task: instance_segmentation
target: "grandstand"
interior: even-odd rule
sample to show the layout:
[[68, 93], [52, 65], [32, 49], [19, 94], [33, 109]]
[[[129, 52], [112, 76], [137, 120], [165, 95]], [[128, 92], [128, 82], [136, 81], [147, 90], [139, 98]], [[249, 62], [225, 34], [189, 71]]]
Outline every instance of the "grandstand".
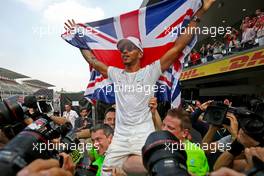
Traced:
[[230, 49], [228, 45], [224, 44], [222, 48], [222, 58], [217, 58], [209, 59], [208, 55], [204, 56], [200, 49], [204, 45], [212, 45], [216, 42], [225, 43], [224, 35], [218, 35], [215, 37], [211, 37], [208, 35], [199, 35], [198, 42], [195, 48], [200, 54], [200, 60], [194, 62], [185, 60], [185, 67], [181, 76], [181, 80], [182, 96], [187, 99], [193, 99], [191, 100], [199, 99], [203, 101], [209, 99], [222, 100], [225, 98], [230, 98], [239, 105], [253, 97], [264, 97], [264, 80], [263, 76], [264, 66], [264, 47], [259, 44], [256, 35], [255, 38], [255, 42], [253, 39], [252, 47], [248, 48], [244, 48], [242, 44], [242, 34], [243, 32], [240, 27], [245, 17], [256, 18], [255, 13], [256, 9], [260, 9], [264, 10], [263, 1], [259, 0], [254, 1], [238, 0], [229, 1], [227, 0], [222, 0], [217, 2], [203, 18], [200, 26], [213, 26], [217, 27], [221, 26], [225, 27], [230, 26], [234, 28], [238, 31], [237, 40], [239, 42], [237, 48], [229, 53]]
[[50, 92], [54, 90], [52, 90], [47, 89], [50, 87], [54, 87], [55, 86], [50, 84], [39, 80], [23, 80], [21, 85], [20, 83], [16, 81], [19, 79], [27, 79], [31, 77], [3, 68], [0, 68], [0, 99], [9, 98], [7, 97], [14, 96], [23, 97], [27, 95], [31, 95], [34, 94], [39, 91], [43, 93], [44, 91], [42, 90], [47, 90], [46, 92], [48, 92], [50, 98], [52, 98], [51, 94]]
[[2, 99], [7, 97], [16, 95], [25, 96], [25, 95], [32, 94], [32, 91], [28, 89], [27, 89], [17, 82], [15, 81], [18, 79], [20, 79], [29, 78], [29, 77], [19, 73], [14, 72], [10, 70], [4, 68], [0, 68], [0, 96]]
[[32, 79], [30, 80], [26, 80], [22, 81], [22, 84], [29, 89], [30, 89], [34, 92], [39, 90], [40, 89], [48, 89], [50, 87], [55, 87], [55, 86], [45, 82], [38, 80], [34, 79], [34, 80]]

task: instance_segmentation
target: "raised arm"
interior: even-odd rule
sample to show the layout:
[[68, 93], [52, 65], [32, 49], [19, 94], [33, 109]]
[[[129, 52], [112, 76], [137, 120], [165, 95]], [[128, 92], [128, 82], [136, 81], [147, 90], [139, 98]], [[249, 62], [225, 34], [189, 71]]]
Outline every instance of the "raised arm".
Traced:
[[[95, 69], [101, 73], [104, 77], [108, 77], [107, 72], [108, 66], [96, 59], [96, 58], [90, 50], [84, 49], [80, 49], [81, 52], [86, 61]], [[68, 30], [73, 30], [76, 26], [76, 24], [74, 20], [68, 20], [68, 24], [66, 21], [65, 23], [65, 27], [64, 25], [65, 30], [70, 31]]]
[[108, 66], [96, 59], [96, 58], [92, 53], [91, 51], [84, 49], [82, 49], [80, 50], [83, 56], [88, 63], [95, 69], [101, 73], [104, 77], [108, 77], [107, 73], [108, 67]]
[[[191, 20], [191, 21], [185, 31], [187, 31], [180, 35], [180, 36], [175, 42], [174, 46], [163, 55], [160, 60], [161, 68], [162, 72], [163, 72], [169, 68], [177, 59], [179, 57], [183, 50], [188, 44], [191, 40], [193, 36], [192, 30], [193, 31], [197, 31], [191, 29], [195, 29], [193, 28], [197, 27], [197, 20]], [[212, 5], [215, 1], [216, 0], [204, 0], [204, 2], [203, 7], [199, 9], [195, 15], [196, 17], [201, 18], [201, 17]]]
[[157, 98], [156, 97], [152, 97], [149, 102], [149, 106], [152, 114], [152, 118], [156, 131], [161, 130], [162, 122], [159, 114], [157, 110], [158, 105], [157, 100]]

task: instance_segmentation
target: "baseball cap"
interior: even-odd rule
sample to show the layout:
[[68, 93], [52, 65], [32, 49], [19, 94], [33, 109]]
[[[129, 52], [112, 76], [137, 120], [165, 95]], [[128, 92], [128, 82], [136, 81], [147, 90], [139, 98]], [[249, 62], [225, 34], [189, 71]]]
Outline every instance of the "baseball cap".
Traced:
[[124, 39], [119, 40], [117, 44], [117, 47], [119, 50], [123, 47], [128, 44], [132, 44], [131, 43], [136, 46], [139, 50], [143, 52], [142, 44], [141, 43], [139, 39], [135, 37], [129, 36], [131, 37], [128, 37]]

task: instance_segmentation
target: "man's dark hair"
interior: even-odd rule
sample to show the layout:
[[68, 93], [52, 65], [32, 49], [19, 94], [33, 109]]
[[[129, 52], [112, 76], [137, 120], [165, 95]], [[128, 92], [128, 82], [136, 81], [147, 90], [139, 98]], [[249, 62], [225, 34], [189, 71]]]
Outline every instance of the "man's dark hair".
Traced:
[[81, 112], [84, 110], [88, 111], [87, 108], [84, 107], [80, 109], [80, 113]]
[[189, 131], [192, 127], [190, 118], [190, 114], [184, 110], [180, 108], [174, 108], [169, 110], [168, 109], [167, 115], [168, 115], [174, 118], [178, 118], [181, 122], [180, 126], [181, 126], [182, 129], [189, 129]]
[[105, 124], [98, 124], [96, 125], [90, 129], [91, 133], [94, 132], [98, 131], [99, 130], [103, 130], [104, 133], [108, 138], [109, 136], [114, 134], [114, 131], [109, 125]]
[[107, 113], [110, 112], [116, 112], [115, 108], [113, 107], [108, 107], [110, 108], [106, 109], [104, 116], [105, 119]]
[[64, 106], [68, 105], [69, 106], [71, 107], [73, 105], [70, 103], [66, 103]]

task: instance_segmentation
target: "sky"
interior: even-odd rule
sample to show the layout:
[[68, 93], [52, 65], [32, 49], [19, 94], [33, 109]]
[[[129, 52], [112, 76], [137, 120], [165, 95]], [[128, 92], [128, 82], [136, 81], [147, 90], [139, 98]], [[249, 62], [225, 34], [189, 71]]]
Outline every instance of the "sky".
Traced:
[[62, 88], [67, 91], [84, 91], [87, 85], [90, 75], [88, 63], [82, 57], [79, 50], [65, 42], [60, 36], [64, 31], [63, 24], [68, 19], [75, 19], [76, 22], [90, 22], [114, 16], [137, 9], [138, 9], [143, 0], [9, 0], [1, 2], [0, 11], [0, 67], [2, 67], [48, 83], [55, 85], [55, 90], [61, 90]]

